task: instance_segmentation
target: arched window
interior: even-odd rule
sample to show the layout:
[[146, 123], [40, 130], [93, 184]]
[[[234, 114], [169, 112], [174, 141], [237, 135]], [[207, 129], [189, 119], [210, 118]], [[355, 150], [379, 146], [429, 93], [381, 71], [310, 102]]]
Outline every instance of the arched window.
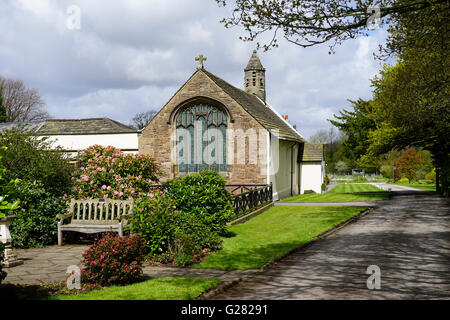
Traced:
[[206, 104], [196, 104], [182, 109], [176, 117], [177, 143], [177, 158], [178, 172], [183, 173], [197, 172], [207, 170], [213, 170], [223, 172], [227, 172], [226, 155], [226, 144], [227, 114], [222, 109]]

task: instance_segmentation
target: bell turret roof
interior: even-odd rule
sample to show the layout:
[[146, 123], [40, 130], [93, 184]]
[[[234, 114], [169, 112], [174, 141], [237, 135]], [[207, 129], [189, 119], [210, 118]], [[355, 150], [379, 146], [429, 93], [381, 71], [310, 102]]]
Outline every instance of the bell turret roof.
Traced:
[[258, 70], [265, 71], [265, 68], [263, 67], [259, 58], [256, 50], [254, 50], [252, 55], [245, 70], [245, 71], [254, 70]]

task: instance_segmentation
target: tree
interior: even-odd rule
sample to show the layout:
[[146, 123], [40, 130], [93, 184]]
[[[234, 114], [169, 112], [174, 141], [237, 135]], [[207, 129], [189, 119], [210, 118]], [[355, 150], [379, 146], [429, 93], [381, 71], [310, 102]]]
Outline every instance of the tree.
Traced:
[[320, 129], [314, 134], [310, 136], [309, 143], [324, 143], [324, 153], [327, 173], [335, 173], [336, 169], [335, 167], [336, 163], [340, 160], [344, 161], [349, 168], [351, 164], [347, 158], [343, 154], [342, 149], [342, 145], [346, 138], [346, 134], [340, 131], [338, 133], [332, 125], [328, 130]]
[[0, 76], [0, 87], [2, 87], [2, 93], [3, 105], [6, 110], [6, 122], [16, 122], [37, 121], [44, 120], [50, 117], [48, 113], [44, 110], [45, 103], [36, 89], [28, 89], [23, 82], [19, 80], [7, 79]]
[[[369, 135], [376, 127], [376, 123], [370, 116], [373, 109], [373, 102], [360, 99], [356, 101], [349, 100], [352, 106], [353, 110], [349, 111], [345, 110], [340, 111], [340, 115], [334, 115], [335, 120], [328, 119], [331, 123], [345, 133], [347, 138], [343, 143], [343, 154], [354, 163], [361, 159], [362, 156], [366, 155], [367, 150], [370, 146]], [[357, 165], [366, 168], [373, 167], [374, 159], [368, 159], [366, 158]]]
[[5, 107], [3, 103], [3, 96], [2, 94], [3, 88], [0, 84], [0, 123], [2, 122], [6, 122], [7, 120], [6, 108]]
[[310, 136], [309, 142], [312, 143], [324, 143], [324, 144], [328, 143], [329, 139], [329, 136], [327, 131], [323, 129], [320, 129], [314, 134]]
[[[270, 42], [262, 45], [265, 50], [277, 46], [277, 39], [279, 32], [288, 41], [303, 47], [308, 47], [323, 43], [330, 42], [330, 53], [337, 44], [341, 44], [343, 41], [367, 35], [369, 31], [368, 27], [375, 21], [378, 8], [380, 23], [384, 22], [392, 27], [390, 31], [397, 31], [396, 26], [399, 20], [405, 15], [442, 7], [448, 5], [446, 0], [329, 0], [325, 1], [309, 0], [300, 1], [296, 0], [236, 0], [231, 16], [222, 20], [225, 27], [242, 26], [248, 35], [240, 38], [244, 41], [253, 41], [262, 34], [270, 32], [272, 36]], [[398, 41], [393, 32], [384, 51], [392, 53], [396, 50]], [[227, 6], [227, 0], [215, 0], [221, 6]], [[258, 47], [262, 46], [258, 42]]]
[[337, 172], [341, 174], [345, 174], [346, 173], [349, 171], [349, 167], [348, 166], [344, 161], [341, 160], [337, 162], [335, 166]]
[[[410, 147], [422, 148], [431, 152], [436, 171], [436, 186], [438, 191], [448, 195], [450, 182], [450, 141], [447, 136], [450, 131], [449, 81], [450, 59], [448, 30], [450, 5], [448, 0], [331, 0], [326, 1], [306, 0], [235, 0], [236, 4], [232, 12], [232, 16], [223, 20], [227, 28], [236, 25], [244, 27], [248, 34], [243, 41], [254, 41], [260, 34], [268, 32], [273, 34], [272, 40], [263, 46], [266, 50], [273, 46], [277, 46], [277, 33], [282, 32], [285, 39], [303, 47], [329, 42], [331, 51], [345, 40], [368, 34], [368, 22], [373, 21], [374, 5], [378, 7], [380, 19], [388, 26], [388, 35], [385, 46], [380, 46], [378, 59], [395, 55], [399, 62], [394, 66], [386, 66], [379, 76], [373, 80], [374, 95], [365, 119], [375, 126], [362, 134], [361, 139], [349, 137], [350, 143], [355, 142], [357, 147], [353, 158], [358, 159], [366, 164], [376, 164], [376, 157], [393, 149], [399, 150]], [[357, 119], [359, 115], [344, 113], [345, 120]], [[226, 0], [215, 0], [220, 5], [226, 6]]]
[[[412, 17], [404, 22], [405, 30], [404, 42], [405, 46], [398, 55], [399, 60], [395, 66], [386, 66], [372, 82], [374, 89], [374, 104], [373, 117], [378, 126], [371, 134], [371, 146], [368, 151], [373, 154], [379, 154], [393, 148], [401, 149], [411, 147], [422, 148], [431, 152], [433, 163], [436, 168], [437, 190], [447, 195], [450, 182], [450, 142], [447, 135], [450, 130], [449, 82], [450, 58], [448, 50], [449, 43], [448, 36], [439, 34], [442, 30], [442, 25], [448, 26], [448, 19], [443, 12], [433, 12], [436, 14], [426, 17], [418, 16]], [[423, 29], [430, 33], [429, 37], [420, 38], [421, 47], [408, 47], [407, 44], [411, 42], [411, 34], [419, 34], [423, 32], [415, 29]], [[413, 20], [418, 20], [418, 27], [414, 25]], [[407, 29], [416, 28], [412, 31]]]
[[393, 167], [395, 164], [395, 159], [399, 158], [401, 156], [401, 152], [397, 150], [392, 150], [380, 156], [379, 155], [380, 167], [380, 172], [384, 177], [388, 178], [393, 179], [393, 171], [394, 171]]
[[29, 131], [14, 128], [0, 133], [0, 144], [7, 147], [3, 154], [3, 158], [0, 164], [0, 170], [7, 169], [3, 175], [6, 180], [19, 179], [29, 181], [40, 181], [45, 189], [57, 196], [61, 196], [70, 190], [71, 184], [71, 174], [73, 169], [66, 155], [61, 148], [54, 148], [51, 142], [46, 138], [41, 137]]
[[450, 58], [449, 53], [448, 22], [449, 3], [435, 3], [425, 9], [417, 11], [411, 11], [396, 15], [396, 23], [389, 28], [390, 36], [386, 49], [385, 54], [396, 53], [398, 60], [394, 66], [385, 65], [379, 75], [372, 80], [373, 92], [373, 98], [369, 102], [370, 110], [366, 110], [361, 114], [347, 114], [333, 124], [338, 125], [355, 122], [372, 124], [368, 129], [367, 134], [361, 140], [359, 157], [373, 158], [394, 149], [399, 150], [411, 147], [419, 148], [430, 151], [436, 171], [437, 190], [447, 195], [450, 182], [450, 142], [447, 135], [450, 131], [449, 82]]
[[396, 175], [396, 179], [398, 179], [397, 172], [400, 177], [406, 177], [409, 181], [418, 179], [418, 172], [420, 168], [422, 168], [426, 161], [419, 152], [418, 154], [415, 149], [409, 148], [403, 152], [402, 156], [396, 159], [395, 162], [397, 168]]
[[150, 111], [137, 113], [132, 119], [132, 124], [131, 122], [130, 126], [136, 129], [140, 130], [146, 127], [147, 125], [153, 118], [157, 113], [157, 111], [151, 110]]

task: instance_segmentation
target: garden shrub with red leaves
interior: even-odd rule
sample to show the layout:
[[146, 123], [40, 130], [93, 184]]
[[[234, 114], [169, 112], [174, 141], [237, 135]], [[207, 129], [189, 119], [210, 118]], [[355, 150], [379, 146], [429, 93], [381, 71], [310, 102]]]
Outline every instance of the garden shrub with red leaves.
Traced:
[[113, 285], [127, 284], [137, 281], [142, 272], [142, 263], [144, 259], [145, 245], [143, 238], [137, 235], [121, 237], [112, 233], [106, 233], [101, 239], [97, 240], [91, 245], [89, 249], [84, 252], [82, 262], [85, 266], [82, 270], [82, 278], [84, 282], [93, 283], [104, 286]]

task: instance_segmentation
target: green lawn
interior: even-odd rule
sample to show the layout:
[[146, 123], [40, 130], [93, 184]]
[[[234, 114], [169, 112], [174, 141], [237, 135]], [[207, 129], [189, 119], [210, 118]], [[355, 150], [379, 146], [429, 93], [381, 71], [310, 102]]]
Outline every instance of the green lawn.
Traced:
[[356, 183], [354, 184], [339, 184], [334, 188], [327, 193], [319, 194], [305, 194], [299, 195], [285, 199], [281, 200], [283, 202], [334, 202], [355, 201], [378, 200], [389, 199], [389, 193], [373, 185], [367, 184], [360, 184]]
[[260, 268], [269, 261], [282, 255], [290, 250], [303, 244], [336, 225], [356, 215], [366, 209], [359, 207], [331, 206], [327, 207], [321, 206], [276, 206], [243, 224], [232, 226], [228, 229], [236, 235], [229, 238], [224, 238], [222, 249], [209, 255], [202, 263], [193, 266], [193, 268], [208, 268], [226, 270], [240, 270]]
[[370, 192], [383, 192], [385, 191], [373, 185], [369, 184], [363, 184], [357, 183], [353, 184], [349, 183], [347, 184], [339, 184], [334, 188], [327, 193], [349, 193]]
[[339, 194], [335, 193], [315, 194], [305, 194], [299, 195], [281, 200], [281, 202], [334, 202], [355, 201], [378, 200], [388, 199], [389, 197], [388, 192], [378, 192], [380, 193], [368, 194]]
[[395, 184], [403, 186], [410, 187], [423, 190], [432, 191], [436, 191], [436, 184], [434, 183], [430, 184], [418, 183], [404, 183], [396, 182]]
[[160, 278], [125, 286], [114, 286], [101, 290], [94, 290], [85, 294], [61, 295], [49, 298], [55, 300], [187, 300], [196, 298], [205, 291], [218, 285], [219, 281], [217, 278], [209, 279], [179, 278]]

